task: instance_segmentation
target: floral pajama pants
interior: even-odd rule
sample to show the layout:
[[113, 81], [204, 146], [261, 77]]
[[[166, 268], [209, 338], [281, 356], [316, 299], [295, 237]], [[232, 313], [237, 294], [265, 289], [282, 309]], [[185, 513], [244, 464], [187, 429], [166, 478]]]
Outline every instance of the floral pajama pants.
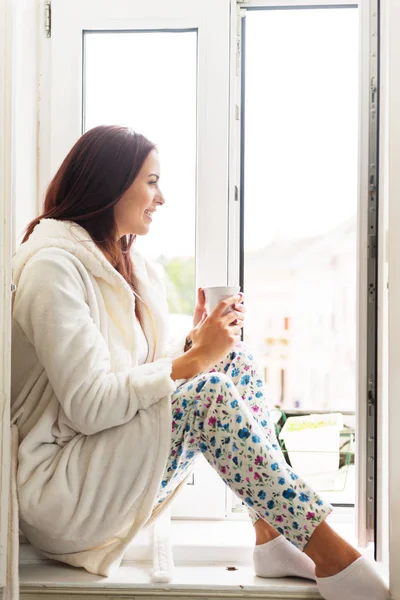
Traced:
[[302, 551], [314, 530], [331, 512], [332, 507], [315, 492], [286, 462], [277, 440], [269, 412], [264, 400], [263, 382], [256, 363], [241, 341], [228, 356], [209, 372], [202, 373], [178, 387], [172, 395], [172, 438], [171, 451], [162, 482], [158, 503], [162, 503], [191, 471], [197, 456], [201, 453], [229, 487], [248, 507], [253, 523], [261, 517]]

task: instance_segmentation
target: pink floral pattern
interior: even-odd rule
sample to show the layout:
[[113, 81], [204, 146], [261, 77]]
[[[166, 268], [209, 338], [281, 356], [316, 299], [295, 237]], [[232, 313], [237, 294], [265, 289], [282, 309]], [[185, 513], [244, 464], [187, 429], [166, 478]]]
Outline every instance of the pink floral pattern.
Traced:
[[263, 518], [297, 547], [303, 549], [314, 530], [331, 512], [332, 507], [324, 500], [300, 477], [287, 464], [279, 446], [264, 397], [263, 382], [256, 363], [244, 344], [240, 343], [223, 361], [208, 373], [203, 373], [179, 386], [172, 396], [172, 444], [170, 456], [162, 482], [158, 503], [163, 502], [177, 486], [192, 470], [196, 456], [201, 453], [238, 497], [247, 505], [253, 521]]

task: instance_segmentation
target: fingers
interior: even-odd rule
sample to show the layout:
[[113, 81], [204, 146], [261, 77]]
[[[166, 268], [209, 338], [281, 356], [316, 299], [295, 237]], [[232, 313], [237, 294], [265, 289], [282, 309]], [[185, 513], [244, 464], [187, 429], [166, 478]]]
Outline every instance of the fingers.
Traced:
[[199, 305], [204, 307], [206, 302], [205, 295], [203, 288], [198, 288], [197, 299]]
[[242, 319], [237, 319], [231, 323], [230, 326], [231, 327], [236, 327], [236, 326], [240, 328], [241, 329], [243, 329], [244, 325], [244, 320]]
[[232, 296], [225, 299], [220, 302], [214, 310], [214, 312], [216, 316], [220, 316], [224, 315], [224, 314], [228, 308], [231, 308], [234, 304], [239, 303], [240, 303], [241, 298], [241, 295], [233, 296]]
[[198, 324], [198, 326], [202, 325], [202, 323], [206, 320], [207, 316], [207, 315], [206, 311], [204, 311], [200, 320]]
[[238, 326], [232, 326], [231, 329], [230, 333], [235, 337], [237, 336], [241, 337], [241, 328]]
[[239, 306], [243, 305], [244, 301], [244, 294], [241, 292], [239, 292], [239, 298], [240, 298], [238, 302], [237, 303], [238, 307]]
[[243, 304], [237, 303], [233, 305], [233, 309], [244, 314], [245, 312], [246, 314], [247, 309]]
[[236, 320], [243, 320], [245, 315], [241, 312], [234, 310], [229, 310], [228, 312], [220, 317], [216, 317], [225, 325], [229, 325], [231, 324]]
[[233, 305], [232, 309], [236, 312], [235, 313], [240, 315], [235, 321], [233, 324], [239, 324], [242, 329], [244, 325], [244, 317], [247, 311], [247, 308], [243, 305], [244, 300], [244, 296], [241, 292], [241, 300]]
[[245, 306], [241, 305], [236, 305], [236, 304], [226, 309], [228, 311], [219, 318], [223, 319], [226, 322], [232, 323], [235, 319], [240, 320], [244, 320], [245, 316], [247, 310]]

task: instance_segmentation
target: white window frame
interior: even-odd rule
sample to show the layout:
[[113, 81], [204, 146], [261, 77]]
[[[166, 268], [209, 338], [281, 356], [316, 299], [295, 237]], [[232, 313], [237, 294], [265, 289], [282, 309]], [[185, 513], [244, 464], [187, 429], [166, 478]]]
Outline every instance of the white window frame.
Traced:
[[[398, 108], [400, 104], [400, 38], [398, 34], [400, 23], [400, 5], [397, 0], [381, 0], [381, 16], [382, 92], [381, 103], [381, 179], [380, 184], [382, 207], [382, 218], [387, 236], [383, 240], [388, 268], [388, 281], [382, 281], [382, 295], [387, 294], [387, 305], [381, 321], [387, 317], [386, 329], [387, 339], [383, 335], [382, 346], [388, 345], [386, 351], [381, 352], [381, 357], [383, 378], [387, 377], [387, 385], [382, 381], [386, 413], [381, 421], [382, 455], [382, 462], [381, 466], [388, 489], [383, 487], [381, 512], [387, 511], [387, 515], [382, 515], [382, 527], [387, 544], [388, 551], [383, 558], [389, 562], [390, 588], [393, 599], [400, 599], [400, 513], [399, 509], [400, 483], [399, 459], [400, 453], [400, 436], [398, 430], [400, 419], [400, 380], [399, 376], [400, 350], [400, 246], [399, 226], [400, 222], [400, 172], [399, 167], [400, 145], [400, 116]], [[388, 291], [383, 291], [388, 284]]]
[[290, 7], [297, 8], [295, 7], [302, 8], [306, 7], [325, 8], [331, 6], [355, 6], [364, 0], [356, 1], [358, 0], [341, 0], [343, 1], [335, 0], [238, 0], [238, 4], [244, 8], [248, 7], [271, 8], [285, 8]]
[[[365, 425], [367, 419], [366, 386], [367, 326], [367, 282], [366, 257], [368, 245], [367, 232], [368, 207], [366, 200], [368, 193], [368, 165], [369, 107], [368, 103], [370, 84], [370, 55], [369, 57], [371, 18], [371, 4], [370, 0], [280, 0], [232, 0], [231, 17], [231, 101], [231, 140], [237, 142], [230, 145], [231, 158], [230, 197], [230, 225], [229, 229], [230, 249], [230, 261], [229, 270], [233, 285], [235, 275], [239, 270], [238, 249], [240, 245], [240, 211], [235, 198], [235, 188], [240, 189], [240, 126], [234, 117], [234, 112], [239, 111], [241, 98], [240, 55], [241, 35], [240, 16], [249, 8], [289, 8], [351, 6], [359, 6], [360, 38], [360, 136], [358, 208], [359, 215], [358, 230], [358, 261], [359, 265], [358, 280], [358, 386], [357, 413], [357, 464], [362, 467], [357, 469], [357, 478], [356, 507], [353, 512], [356, 538], [360, 547], [366, 547], [371, 540], [371, 535], [367, 529], [366, 493], [367, 485], [367, 471], [365, 467], [367, 459]], [[341, 513], [345, 519], [351, 510], [336, 508], [335, 513]], [[232, 501], [227, 490], [227, 507], [232, 506]], [[231, 518], [241, 518], [235, 515], [230, 511]]]
[[[381, 0], [380, 49], [381, 61], [380, 104], [379, 222], [378, 259], [379, 263], [378, 302], [378, 394], [380, 399], [378, 421], [378, 472], [380, 476], [377, 495], [377, 558], [389, 572], [390, 586], [393, 598], [400, 598], [400, 513], [397, 508], [400, 496], [400, 476], [397, 458], [400, 454], [400, 437], [398, 431], [400, 420], [400, 380], [398, 376], [400, 357], [400, 241], [397, 227], [400, 222], [400, 171], [398, 167], [398, 159], [400, 151], [400, 116], [398, 110], [400, 103], [400, 40], [398, 33], [400, 22], [400, 5], [397, 0]], [[366, 224], [368, 207], [361, 203], [361, 199], [366, 197], [368, 162], [369, 107], [367, 100], [371, 85], [369, 68], [371, 27], [376, 16], [372, 12], [373, 0], [342, 0], [238, 0], [239, 5], [245, 7], [283, 7], [353, 5], [358, 4], [360, 12], [361, 66], [360, 94], [361, 98], [360, 119], [360, 154], [359, 158], [360, 188], [359, 256], [361, 267], [358, 274], [359, 298], [359, 328], [358, 351], [359, 355], [358, 388], [358, 397], [366, 399], [366, 321], [367, 275], [364, 267], [367, 248]], [[360, 547], [367, 546], [369, 538], [366, 523], [366, 499], [367, 478], [365, 466], [367, 461], [365, 428], [367, 408], [366, 403], [359, 401], [357, 409], [358, 425], [358, 462], [364, 467], [358, 470], [356, 536]]]
[[[81, 130], [82, 66], [82, 30], [111, 30], [198, 29], [198, 129], [203, 135], [198, 135], [197, 156], [197, 192], [196, 221], [196, 285], [221, 285], [227, 283], [228, 239], [228, 203], [227, 199], [228, 179], [229, 49], [229, 0], [179, 0], [142, 2], [138, 0], [113, 0], [111, 12], [107, 2], [70, 0], [52, 0], [52, 37], [44, 42], [46, 57], [43, 66], [42, 77], [48, 76], [50, 80], [40, 113], [47, 122], [45, 110], [50, 112], [50, 121], [42, 140], [50, 149], [42, 161], [42, 191], [80, 134]], [[226, 198], [226, 202], [221, 202], [219, 198]]]
[[[360, 40], [361, 46], [360, 115], [359, 170], [358, 235], [358, 317], [357, 344], [358, 373], [357, 394], [356, 460], [357, 470], [356, 511], [356, 534], [360, 546], [364, 547], [373, 540], [371, 530], [368, 524], [367, 505], [368, 501], [367, 494], [367, 435], [366, 428], [368, 407], [367, 402], [367, 378], [368, 280], [367, 264], [368, 246], [368, 186], [370, 138], [369, 134], [370, 112], [369, 102], [371, 85], [370, 78], [371, 18], [370, 0], [362, 1], [360, 3]], [[381, 275], [381, 264], [379, 264], [379, 272]], [[380, 540], [374, 540], [378, 545]]]

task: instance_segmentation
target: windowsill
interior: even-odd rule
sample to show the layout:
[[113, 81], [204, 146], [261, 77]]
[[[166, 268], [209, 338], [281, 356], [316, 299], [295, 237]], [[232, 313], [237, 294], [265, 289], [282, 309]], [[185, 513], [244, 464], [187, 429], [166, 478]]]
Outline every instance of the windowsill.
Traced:
[[[92, 575], [83, 570], [44, 560], [28, 545], [23, 544], [21, 548], [20, 580], [22, 597], [46, 591], [47, 595], [52, 589], [58, 596], [80, 594], [116, 596], [130, 595], [134, 589], [135, 596], [146, 595], [151, 590], [154, 596], [172, 597], [185, 595], [210, 598], [214, 596], [235, 597], [279, 598], [308, 600], [320, 598], [316, 585], [311, 581], [292, 578], [284, 579], [266, 579], [255, 577], [251, 565], [254, 540], [254, 534], [249, 521], [194, 521], [172, 520], [172, 538], [175, 567], [172, 581], [167, 584], [154, 584], [151, 580], [151, 545], [145, 530], [139, 534], [120, 568], [112, 577], [106, 578]], [[330, 519], [330, 523], [341, 535], [354, 544], [353, 523]], [[373, 559], [373, 545], [360, 551]], [[235, 566], [237, 571], [227, 571], [228, 566]]]
[[113, 577], [100, 578], [82, 570], [54, 564], [24, 565], [20, 569], [21, 597], [35, 594], [35, 599], [42, 589], [47, 594], [53, 592], [59, 600], [64, 594], [70, 598], [76, 595], [83, 596], [87, 594], [101, 596], [114, 597], [130, 596], [134, 591], [135, 597], [145, 595], [158, 596], [184, 599], [196, 597], [204, 597], [208, 599], [218, 597], [230, 598], [247, 597], [294, 600], [313, 600], [321, 598], [315, 584], [311, 581], [293, 578], [281, 579], [264, 579], [255, 577], [251, 567], [240, 565], [236, 571], [226, 571], [226, 564], [182, 565], [175, 566], [173, 580], [169, 583], [155, 584], [151, 582], [151, 563], [143, 563], [133, 566], [124, 563]]
[[[224, 521], [173, 519], [171, 529], [171, 537], [174, 559], [177, 564], [193, 563], [198, 564], [215, 562], [239, 564], [247, 566], [252, 565], [252, 556], [255, 540], [253, 528], [247, 515], [240, 520], [235, 521], [229, 520]], [[355, 547], [356, 541], [354, 527], [354, 509], [336, 509], [328, 519], [329, 524], [345, 539]], [[136, 539], [125, 555], [125, 561], [131, 562], [140, 561], [151, 561], [152, 557], [146, 530], [144, 530]], [[373, 543], [367, 547], [359, 550], [373, 559]]]
[[[241, 520], [232, 521], [172, 519], [171, 539], [175, 564], [231, 563], [247, 566], [252, 565], [252, 556], [254, 545], [254, 532], [248, 517], [244, 515]], [[123, 563], [152, 562], [152, 546], [149, 529], [144, 529], [137, 536], [125, 555]], [[349, 509], [338, 509], [327, 519], [331, 526], [352, 545], [356, 545], [353, 510]], [[38, 551], [29, 544], [22, 543], [20, 547], [20, 565], [46, 562]], [[373, 558], [373, 544], [369, 544], [368, 548], [360, 549], [362, 553]]]

